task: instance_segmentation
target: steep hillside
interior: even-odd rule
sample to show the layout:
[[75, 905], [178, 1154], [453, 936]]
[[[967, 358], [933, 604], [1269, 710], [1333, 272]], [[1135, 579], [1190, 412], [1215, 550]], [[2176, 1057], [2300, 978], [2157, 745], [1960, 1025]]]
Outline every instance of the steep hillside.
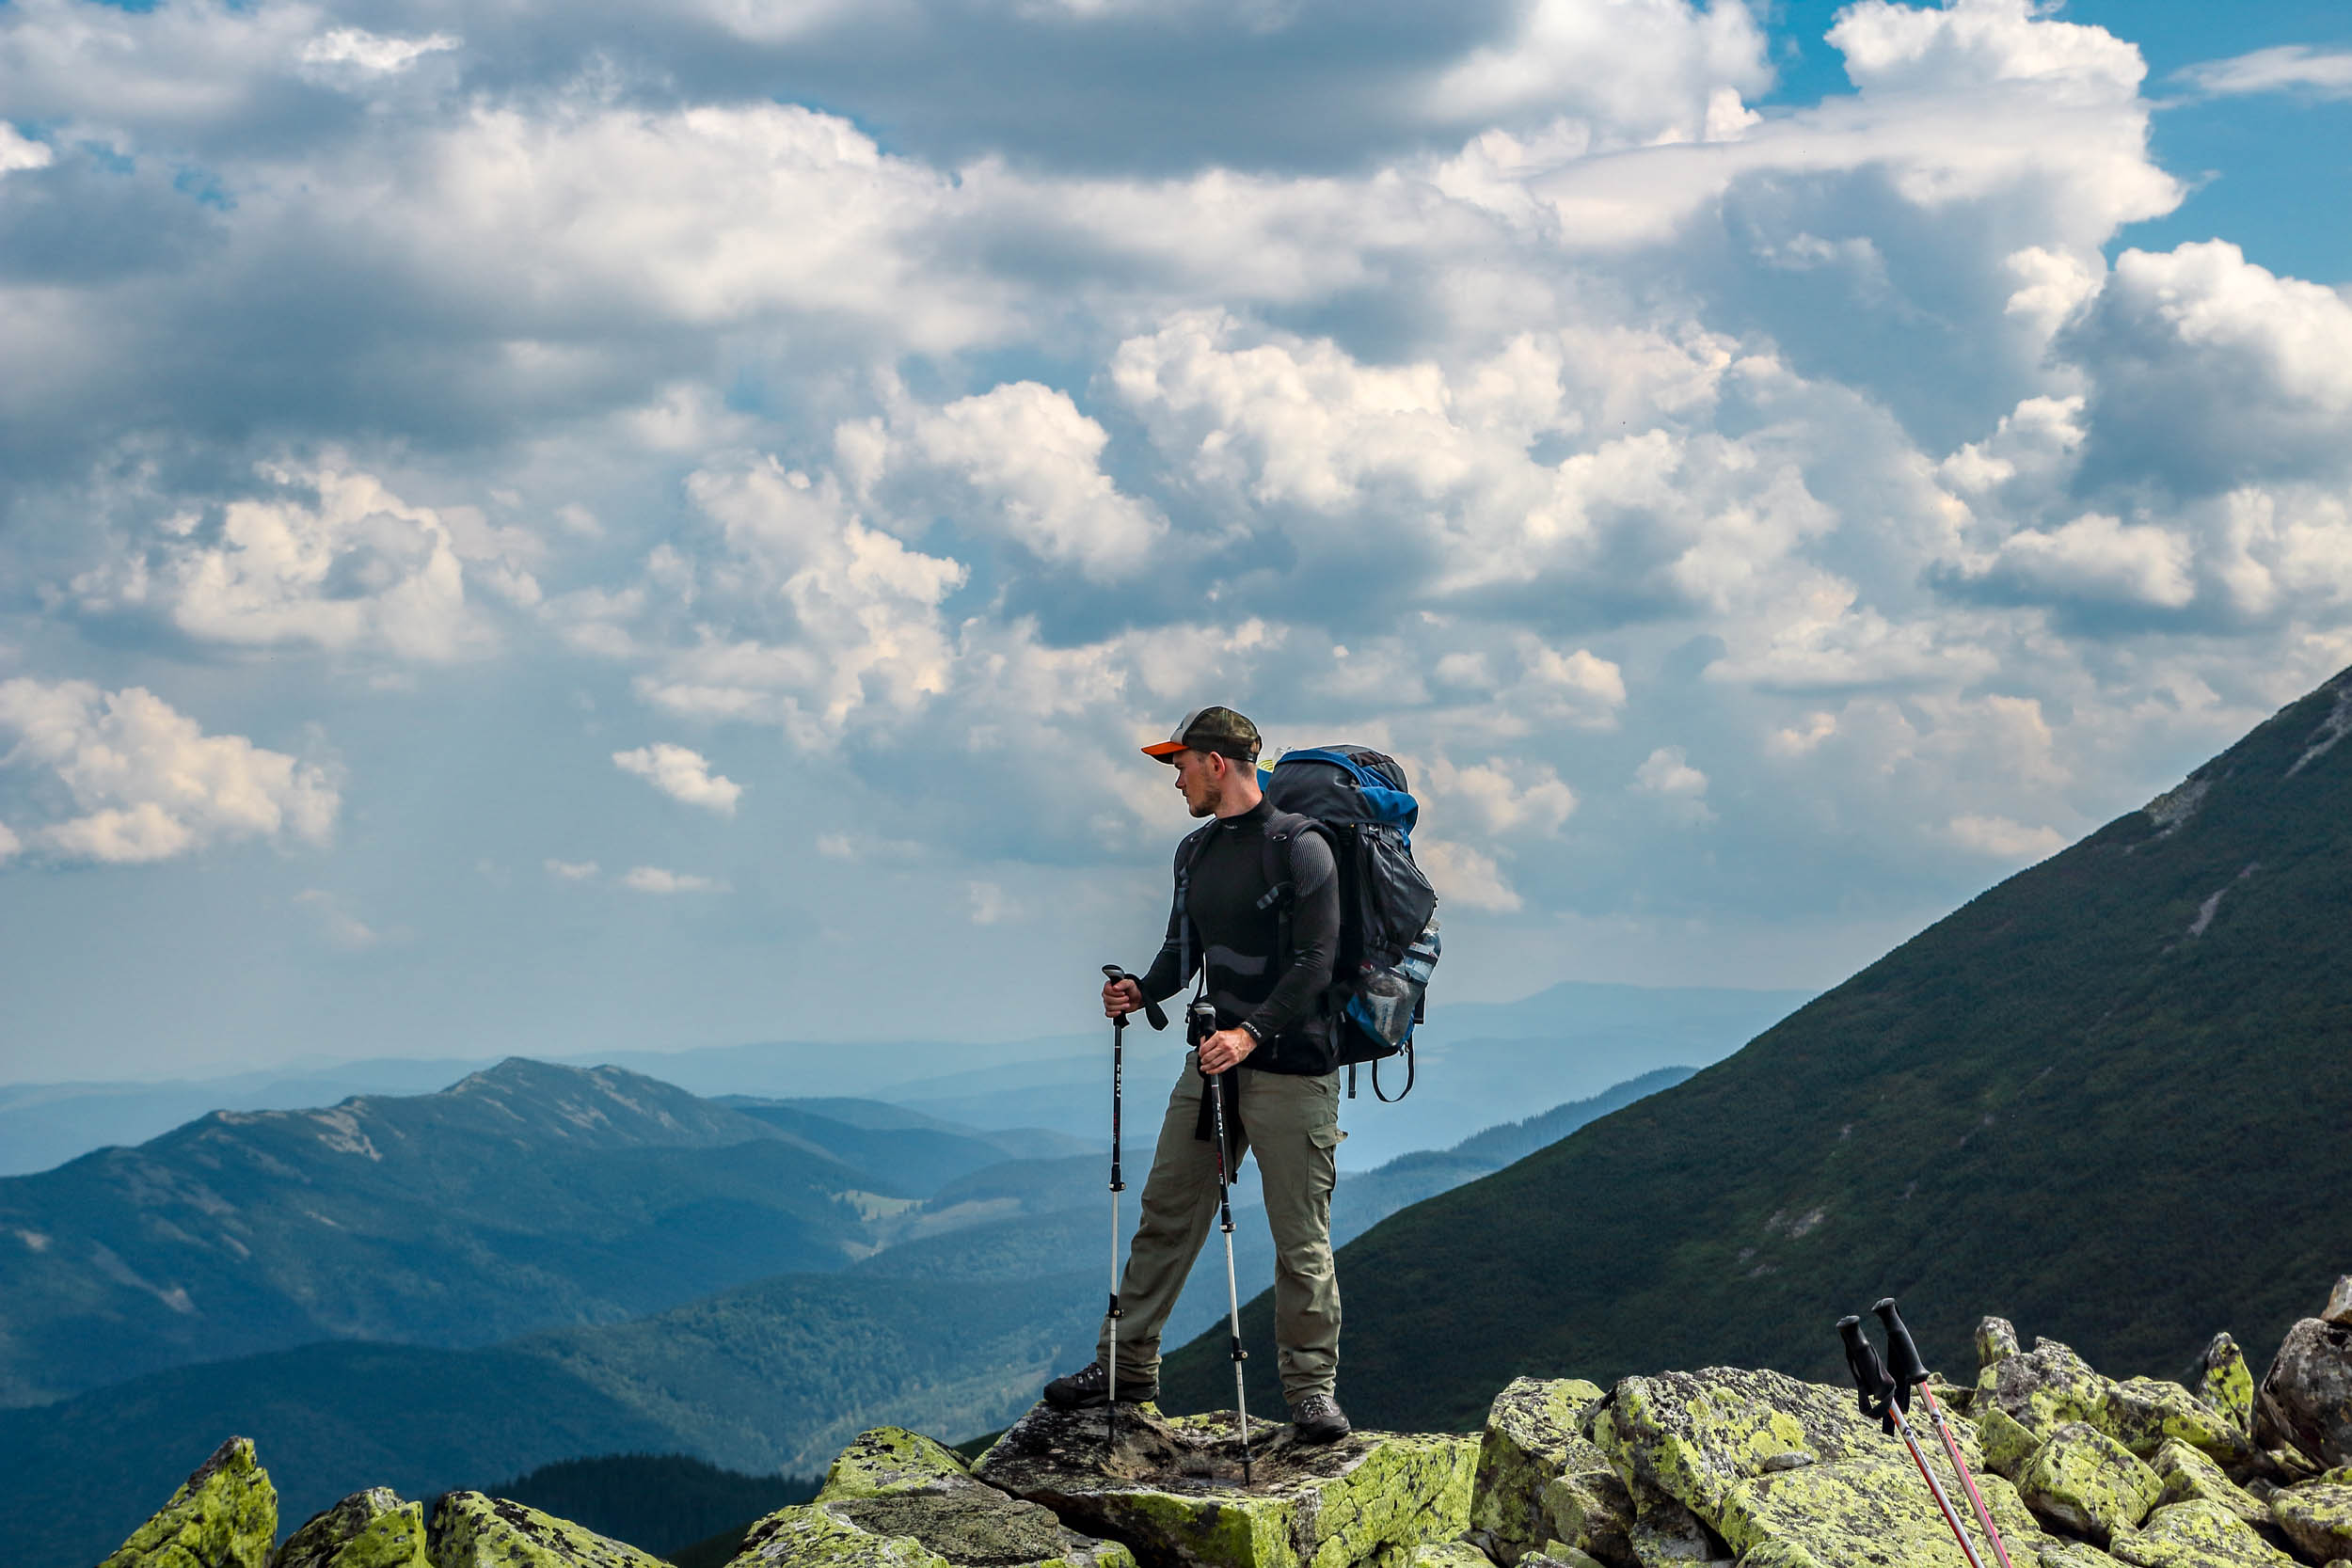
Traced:
[[[1610, 1378], [1665, 1366], [1739, 1363], [1834, 1377], [1839, 1361], [1833, 1320], [1896, 1292], [1931, 1360], [1964, 1367], [1971, 1316], [1988, 1303], [2122, 1371], [2177, 1372], [2222, 1323], [2251, 1344], [2276, 1343], [2308, 1287], [2352, 1258], [2352, 1212], [2342, 1196], [2352, 1101], [2352, 671], [2284, 710], [2167, 795], [1979, 898], [1688, 1083], [1617, 1112], [1514, 1167], [1406, 1211], [1347, 1246], [1339, 1265], [1348, 1310], [1341, 1393], [1357, 1419], [1378, 1425], [1470, 1425], [1502, 1382], [1523, 1371]], [[1230, 1363], [1206, 1337], [1173, 1359], [1167, 1388], [1172, 1409], [1230, 1402]], [[1269, 1305], [1263, 1297], [1246, 1314], [1251, 1342], [1271, 1347]], [[1263, 1384], [1273, 1355], [1248, 1363]]]
[[136, 1148], [105, 1148], [46, 1173], [0, 1180], [0, 1403], [30, 1403], [169, 1366], [333, 1338], [375, 1338], [451, 1345], [483, 1344], [539, 1326], [628, 1318], [778, 1271], [835, 1268], [872, 1244], [854, 1192], [920, 1196], [894, 1171], [855, 1168], [808, 1137], [618, 1069], [577, 1069], [515, 1059], [431, 1095], [353, 1099], [327, 1110], [212, 1114]]

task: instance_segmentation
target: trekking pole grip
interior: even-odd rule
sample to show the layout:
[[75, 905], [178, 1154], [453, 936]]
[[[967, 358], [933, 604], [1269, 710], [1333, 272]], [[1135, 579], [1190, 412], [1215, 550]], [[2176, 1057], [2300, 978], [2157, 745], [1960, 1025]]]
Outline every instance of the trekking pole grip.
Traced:
[[[1142, 1009], [1150, 1025], [1156, 1031], [1165, 1030], [1168, 1024], [1168, 1015], [1159, 1004], [1147, 999], [1143, 1004]], [[1114, 983], [1124, 981], [1136, 981], [1140, 990], [1139, 977], [1115, 964], [1105, 964], [1101, 967], [1107, 979]]]
[[1892, 1394], [1896, 1386], [1862, 1331], [1859, 1315], [1846, 1315], [1836, 1324], [1844, 1345], [1849, 1367], [1857, 1386], [1860, 1414], [1878, 1418], [1886, 1433], [1894, 1431]]
[[1898, 1312], [1895, 1298], [1890, 1296], [1879, 1300], [1870, 1310], [1881, 1320], [1887, 1340], [1886, 1370], [1895, 1382], [1903, 1403], [1907, 1408], [1909, 1389], [1928, 1381], [1930, 1376], [1910, 1332]]

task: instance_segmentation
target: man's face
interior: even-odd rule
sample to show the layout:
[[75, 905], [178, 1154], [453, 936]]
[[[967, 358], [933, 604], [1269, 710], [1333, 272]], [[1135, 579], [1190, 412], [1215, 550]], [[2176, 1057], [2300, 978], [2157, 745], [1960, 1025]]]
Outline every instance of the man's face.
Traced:
[[1175, 756], [1176, 786], [1185, 799], [1191, 816], [1199, 819], [1214, 815], [1221, 802], [1223, 781], [1213, 753], [1187, 749]]

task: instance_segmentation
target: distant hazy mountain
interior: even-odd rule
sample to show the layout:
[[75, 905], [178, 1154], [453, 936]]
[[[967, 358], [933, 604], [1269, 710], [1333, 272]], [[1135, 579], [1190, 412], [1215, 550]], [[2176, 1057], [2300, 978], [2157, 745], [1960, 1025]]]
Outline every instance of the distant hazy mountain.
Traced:
[[872, 1216], [922, 1196], [925, 1184], [904, 1166], [854, 1166], [807, 1134], [616, 1069], [576, 1069], [514, 1059], [431, 1096], [362, 1098], [315, 1111], [214, 1113], [135, 1149], [104, 1149], [43, 1174], [0, 1180], [0, 1402], [31, 1403], [165, 1367], [331, 1338], [389, 1339], [456, 1346], [488, 1343], [539, 1326], [626, 1319], [780, 1271], [836, 1268], [873, 1248]]
[[[2307, 1305], [2301, 1292], [2352, 1258], [2352, 1207], [2344, 1200], [2352, 1122], [2352, 670], [2271, 719], [2166, 795], [1982, 895], [1711, 1069], [1583, 1129], [1520, 1164], [1400, 1213], [1346, 1247], [1348, 1408], [1371, 1425], [1453, 1425], [1473, 1418], [1502, 1382], [1519, 1373], [1612, 1378], [1663, 1366], [1745, 1365], [1834, 1377], [1843, 1369], [1833, 1320], [1896, 1293], [1931, 1364], [1964, 1369], [1976, 1315], [1996, 1310], [2117, 1371], [2178, 1375], [2216, 1329], [2228, 1328], [2259, 1358]], [[1231, 1398], [1223, 1339], [1204, 1337], [1171, 1361], [1169, 1396], [1181, 1409]], [[1267, 1343], [1268, 1302], [1245, 1311], [1245, 1331]]]

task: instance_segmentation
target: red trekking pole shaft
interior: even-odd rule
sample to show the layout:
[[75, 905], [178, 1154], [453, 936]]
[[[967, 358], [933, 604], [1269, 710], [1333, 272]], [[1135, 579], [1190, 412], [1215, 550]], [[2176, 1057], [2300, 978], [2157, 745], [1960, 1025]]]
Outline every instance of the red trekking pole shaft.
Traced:
[[2002, 1568], [2012, 1568], [2005, 1543], [1980, 1490], [1950, 1430], [1949, 1418], [1932, 1392], [1928, 1372], [1910, 1333], [1898, 1313], [1894, 1297], [1879, 1301], [1872, 1308], [1887, 1333], [1889, 1371], [1896, 1379], [1916, 1386], [1925, 1401], [1931, 1423], [1936, 1429], [1978, 1521], [1984, 1531]]
[[1860, 1319], [1851, 1315], [1839, 1320], [1838, 1327], [1860, 1396], [1861, 1413], [1878, 1418], [1885, 1432], [1899, 1435], [1970, 1568], [1985, 1568], [1947, 1494], [1932, 1473], [1925, 1456], [1897, 1402], [1898, 1386], [1862, 1333]]

